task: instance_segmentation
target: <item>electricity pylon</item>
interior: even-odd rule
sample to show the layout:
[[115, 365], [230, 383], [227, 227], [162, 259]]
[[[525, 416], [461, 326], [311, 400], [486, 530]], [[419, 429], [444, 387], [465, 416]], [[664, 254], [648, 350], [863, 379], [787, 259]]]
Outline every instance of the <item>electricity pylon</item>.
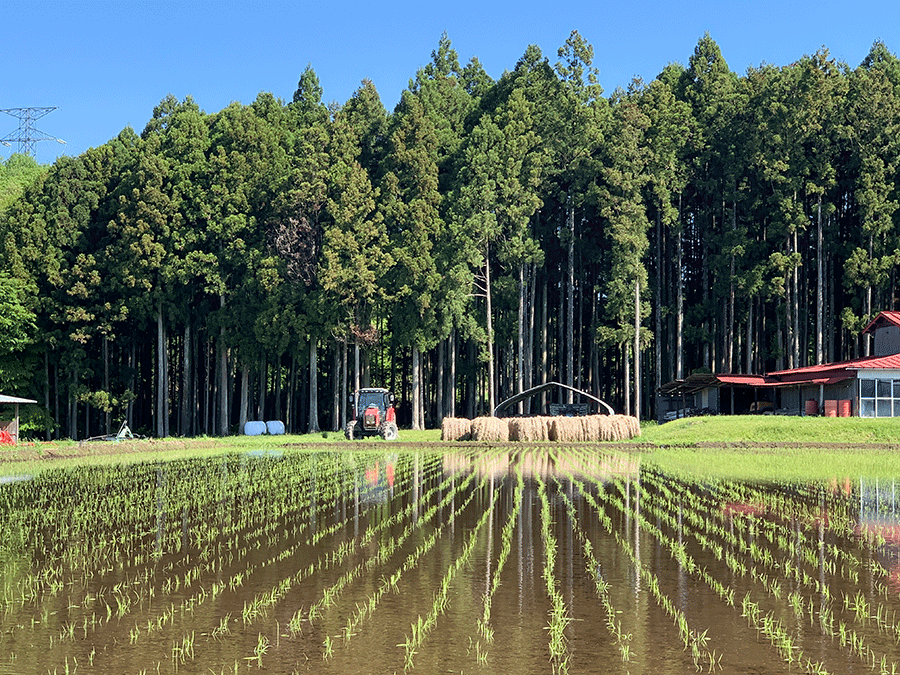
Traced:
[[18, 152], [34, 157], [34, 144], [39, 141], [53, 140], [65, 144], [64, 140], [52, 136], [35, 128], [34, 122], [53, 111], [57, 107], [28, 107], [21, 108], [0, 109], [0, 111], [18, 119], [19, 125], [17, 132], [12, 133], [0, 139], [0, 143], [8, 147], [14, 142], [18, 144]]

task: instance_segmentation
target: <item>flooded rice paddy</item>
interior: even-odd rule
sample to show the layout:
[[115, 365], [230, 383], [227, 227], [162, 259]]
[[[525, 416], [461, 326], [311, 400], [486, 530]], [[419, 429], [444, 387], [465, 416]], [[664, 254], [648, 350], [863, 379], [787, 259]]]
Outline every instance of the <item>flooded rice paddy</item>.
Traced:
[[373, 452], [368, 450], [317, 452], [295, 450], [121, 466], [49, 470], [0, 485], [0, 673], [403, 673], [673, 673], [896, 672], [900, 658], [900, 516], [893, 482], [839, 477], [826, 484], [756, 484], [723, 480], [688, 481], [665, 474], [632, 456], [586, 447], [562, 449]]

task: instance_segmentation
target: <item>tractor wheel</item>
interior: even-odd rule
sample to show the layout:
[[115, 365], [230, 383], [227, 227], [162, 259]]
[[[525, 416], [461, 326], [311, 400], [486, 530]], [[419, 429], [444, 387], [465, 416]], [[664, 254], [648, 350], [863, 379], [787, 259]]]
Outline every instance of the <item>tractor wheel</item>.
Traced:
[[391, 422], [383, 425], [380, 430], [380, 434], [383, 439], [387, 441], [396, 440], [398, 437], [398, 429], [395, 423]]
[[356, 420], [347, 422], [344, 430], [345, 438], [348, 440], [355, 440], [359, 437], [356, 432]]

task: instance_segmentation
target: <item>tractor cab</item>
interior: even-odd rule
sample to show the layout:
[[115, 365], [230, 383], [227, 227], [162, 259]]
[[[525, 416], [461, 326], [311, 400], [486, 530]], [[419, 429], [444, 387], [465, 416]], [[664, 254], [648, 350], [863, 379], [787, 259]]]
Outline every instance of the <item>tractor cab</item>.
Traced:
[[383, 388], [365, 388], [357, 391], [350, 397], [350, 401], [353, 418], [346, 423], [345, 430], [345, 435], [348, 440], [353, 440], [368, 436], [378, 435], [387, 440], [394, 440], [399, 436], [393, 404], [395, 399], [393, 393]]

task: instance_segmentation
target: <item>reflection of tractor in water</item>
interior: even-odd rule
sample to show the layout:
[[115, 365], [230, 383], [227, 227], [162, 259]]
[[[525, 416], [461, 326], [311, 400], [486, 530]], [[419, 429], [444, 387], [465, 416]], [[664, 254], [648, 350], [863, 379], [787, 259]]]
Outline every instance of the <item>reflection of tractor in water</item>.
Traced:
[[395, 399], [393, 394], [384, 388], [364, 388], [351, 395], [350, 401], [355, 418], [346, 423], [345, 435], [348, 440], [360, 439], [365, 436], [379, 435], [385, 440], [395, 440], [398, 436], [398, 431], [395, 412], [393, 405]]

